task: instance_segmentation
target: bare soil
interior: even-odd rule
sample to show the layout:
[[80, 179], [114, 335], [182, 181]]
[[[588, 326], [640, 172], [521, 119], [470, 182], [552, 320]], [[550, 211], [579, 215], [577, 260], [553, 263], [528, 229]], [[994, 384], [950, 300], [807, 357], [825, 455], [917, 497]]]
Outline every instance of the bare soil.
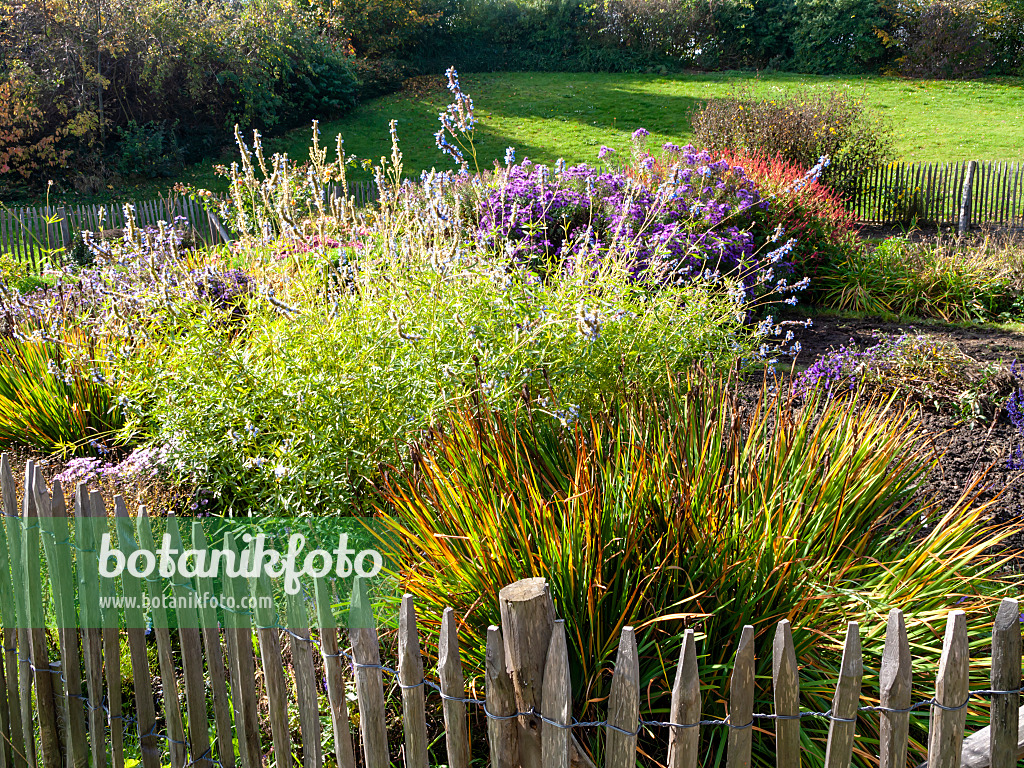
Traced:
[[[996, 500], [992, 507], [994, 519], [1003, 520], [1024, 515], [1024, 472], [1009, 468], [1009, 460], [1015, 449], [1024, 446], [1024, 436], [1017, 434], [1002, 408], [988, 423], [960, 419], [956, 415], [922, 407], [920, 420], [928, 444], [939, 463], [920, 493], [921, 501], [933, 499], [941, 509], [948, 509], [964, 494], [976, 489], [982, 491], [978, 501]], [[956, 344], [964, 353], [981, 363], [1000, 363], [1008, 367], [1016, 360], [1024, 362], [1024, 335], [990, 328], [965, 328], [941, 324], [920, 323], [911, 325], [867, 319], [846, 319], [831, 317], [817, 317], [812, 328], [797, 330], [802, 349], [796, 364], [806, 366], [831, 349], [843, 346], [864, 349], [877, 343], [876, 334], [919, 333]], [[1024, 538], [1014, 544], [1024, 553]], [[992, 392], [993, 397], [1005, 396], [1006, 392]]]

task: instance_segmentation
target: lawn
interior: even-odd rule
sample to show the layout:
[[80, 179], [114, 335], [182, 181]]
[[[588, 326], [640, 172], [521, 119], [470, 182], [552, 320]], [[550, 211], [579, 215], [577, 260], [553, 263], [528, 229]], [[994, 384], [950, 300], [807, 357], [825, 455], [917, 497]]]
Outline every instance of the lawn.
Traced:
[[[824, 77], [803, 75], [734, 73], [657, 75], [528, 73], [496, 73], [462, 76], [463, 87], [474, 99], [478, 118], [477, 145], [481, 168], [504, 156], [506, 147], [515, 146], [518, 159], [526, 157], [549, 164], [562, 157], [571, 162], [594, 161], [601, 145], [622, 149], [633, 130], [641, 125], [651, 131], [653, 141], [688, 141], [692, 136], [689, 116], [708, 99], [725, 95], [744, 83], [761, 95], [802, 88], [842, 88], [863, 99], [871, 111], [896, 127], [896, 151], [902, 158], [915, 161], [978, 159], [1009, 160], [1024, 156], [1019, 126], [1024, 120], [1024, 82], [1008, 79], [977, 81], [931, 81], [876, 77]], [[344, 118], [321, 123], [322, 137], [333, 145], [335, 134], [343, 134], [347, 152], [373, 160], [390, 153], [388, 121], [397, 118], [407, 174], [414, 176], [431, 167], [448, 168], [448, 160], [435, 148], [432, 136], [437, 127], [437, 115], [450, 100], [440, 87], [424, 96], [402, 93], [367, 102]], [[150, 198], [170, 187], [168, 181], [151, 181], [111, 188], [109, 199], [121, 200]], [[301, 127], [269, 142], [274, 149], [286, 151], [294, 158], [304, 157], [309, 143], [309, 128]], [[224, 190], [226, 185], [212, 173], [213, 161], [186, 169], [178, 178], [204, 188]], [[220, 162], [234, 155], [228, 150]]]
[[[896, 151], [901, 158], [914, 161], [1021, 158], [1024, 152], [1019, 126], [1024, 119], [1024, 92], [1019, 81], [954, 82], [909, 80], [877, 77], [822, 77], [782, 74], [754, 76], [748, 73], [692, 75], [664, 75], [502, 73], [463, 76], [462, 86], [474, 99], [479, 120], [477, 146], [482, 167], [503, 156], [506, 146], [516, 146], [517, 156], [551, 164], [561, 156], [571, 162], [594, 161], [601, 144], [620, 149], [627, 145], [630, 133], [641, 125], [652, 132], [652, 142], [691, 140], [690, 116], [708, 99], [725, 95], [740, 84], [749, 84], [756, 94], [780, 93], [806, 87], [816, 89], [841, 88], [864, 100], [870, 111], [896, 128]], [[433, 146], [432, 135], [437, 127], [437, 114], [448, 102], [447, 92], [439, 91], [425, 97], [399, 94], [369, 102], [341, 120], [321, 125], [324, 136], [344, 135], [347, 152], [375, 159], [388, 152], [388, 120], [398, 119], [407, 172], [414, 175], [433, 166], [445, 167], [446, 161]], [[308, 143], [308, 129], [290, 132], [277, 146], [299, 157]]]

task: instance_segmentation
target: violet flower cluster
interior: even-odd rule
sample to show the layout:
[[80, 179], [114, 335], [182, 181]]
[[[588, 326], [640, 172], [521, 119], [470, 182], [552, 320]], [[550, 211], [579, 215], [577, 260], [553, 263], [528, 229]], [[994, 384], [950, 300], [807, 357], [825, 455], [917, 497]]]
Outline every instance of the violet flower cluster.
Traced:
[[[441, 126], [435, 134], [435, 142], [438, 149], [452, 157], [464, 169], [468, 164], [463, 146], [459, 138], [460, 135], [471, 136], [477, 121], [475, 116], [472, 98], [462, 91], [457, 71], [451, 66], [446, 72], [449, 92], [453, 95], [453, 102], [438, 117]], [[506, 151], [506, 161], [510, 156]], [[512, 157], [514, 162], [514, 150], [512, 150]]]
[[[564, 266], [578, 262], [580, 256], [599, 262], [607, 253], [628, 257], [634, 277], [659, 282], [684, 282], [709, 273], [735, 273], [751, 266], [755, 256], [755, 246], [744, 211], [762, 203], [759, 193], [742, 171], [688, 145], [673, 157], [673, 165], [660, 169], [645, 166], [643, 178], [614, 170], [603, 171], [586, 164], [552, 169], [526, 161], [503, 170], [481, 203], [478, 238], [486, 246], [500, 248], [510, 244], [515, 258], [528, 266]], [[749, 289], [758, 281], [752, 274], [745, 277]]]
[[[1024, 388], [1017, 387], [1007, 400], [1006, 407], [1007, 415], [1020, 440], [1024, 443]], [[1015, 470], [1024, 469], [1024, 451], [1019, 445], [1013, 452], [1008, 461], [1008, 468]], [[1019, 381], [1021, 377], [1021, 372], [1018, 368], [1017, 362], [1015, 360], [1011, 367], [1011, 375], [1015, 381]]]
[[906, 366], [910, 358], [919, 353], [922, 346], [925, 342], [924, 336], [905, 334], [886, 338], [864, 350], [842, 346], [821, 356], [809, 367], [797, 377], [793, 384], [794, 395], [805, 396], [815, 390], [821, 391], [829, 401], [854, 390], [870, 376], [875, 381], [888, 373]]

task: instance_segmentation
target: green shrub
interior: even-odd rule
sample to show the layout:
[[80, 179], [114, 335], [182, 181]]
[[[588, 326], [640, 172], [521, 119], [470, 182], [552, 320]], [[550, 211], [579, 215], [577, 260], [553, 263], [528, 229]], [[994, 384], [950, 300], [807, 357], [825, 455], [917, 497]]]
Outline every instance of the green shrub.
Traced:
[[1024, 33], [1024, 8], [1018, 3], [995, 0], [917, 0], [890, 8], [893, 17], [890, 24], [880, 32], [880, 37], [895, 56], [888, 69], [902, 76], [945, 79], [975, 78], [991, 72], [1017, 74], [1017, 66], [1021, 61], [1021, 40]]
[[147, 177], [169, 177], [182, 168], [182, 155], [173, 130], [166, 122], [150, 122], [140, 126], [135, 120], [130, 120], [126, 126], [118, 129], [120, 139], [116, 157], [116, 167], [120, 173], [128, 175], [139, 175]]
[[[730, 299], [694, 285], [651, 295], [621, 275], [606, 273], [596, 285], [563, 277], [540, 285], [526, 274], [506, 274], [504, 264], [473, 257], [445, 269], [364, 259], [347, 283], [322, 282], [320, 264], [292, 274], [294, 296], [302, 297], [302, 311], [280, 316], [272, 305], [250, 305], [244, 328], [225, 323], [221, 313], [190, 311], [155, 317], [147, 345], [119, 366], [119, 384], [138, 409], [131, 432], [167, 449], [178, 476], [196, 479], [217, 492], [228, 511], [348, 513], [360, 501], [363, 485], [380, 461], [395, 461], [410, 438], [432, 423], [448, 406], [483, 390], [497, 404], [510, 408], [529, 392], [535, 407], [564, 415], [593, 409], [628, 381], [659, 389], [669, 373], [697, 360], [728, 365], [745, 347]], [[597, 334], [581, 332], [583, 322], [599, 316]]]
[[884, 59], [885, 50], [876, 31], [886, 23], [878, 0], [797, 0], [794, 5], [794, 13], [792, 33], [793, 57], [786, 67], [795, 71], [819, 74], [830, 74], [874, 71]]
[[[180, 164], [183, 152], [191, 158], [217, 149], [231, 125], [237, 122], [263, 129], [292, 125], [313, 116], [328, 118], [342, 113], [353, 105], [358, 89], [350, 54], [339, 33], [317, 18], [311, 8], [281, 0], [252, 0], [241, 4], [204, 0], [183, 4], [167, 0], [112, 0], [104, 4], [102, 45], [97, 60], [94, 14], [80, 14], [65, 4], [25, 4], [23, 12], [13, 13], [14, 4], [0, 4], [0, 74], [0, 175], [40, 183], [50, 178], [72, 182], [76, 169], [96, 169], [105, 151], [123, 173], [169, 174]], [[185, 145], [180, 150], [172, 136], [171, 125], [176, 125]], [[103, 84], [107, 96], [100, 107], [97, 84]], [[105, 132], [110, 147], [99, 146]], [[211, 127], [220, 134], [211, 138]]]
[[813, 167], [821, 156], [829, 156], [830, 164], [821, 178], [824, 184], [841, 193], [853, 190], [856, 179], [891, 159], [893, 152], [892, 128], [866, 114], [861, 101], [844, 92], [832, 90], [822, 93], [810, 91], [794, 92], [774, 98], [757, 98], [746, 88], [741, 88], [732, 97], [713, 99], [695, 113], [693, 123], [696, 142], [713, 151], [741, 151], [767, 158], [775, 157], [806, 168]]
[[[933, 624], [964, 595], [976, 595], [999, 565], [981, 558], [985, 546], [1010, 534], [985, 528], [986, 509], [961, 503], [937, 520], [925, 508], [906, 515], [932, 459], [912, 413], [883, 403], [835, 401], [791, 411], [787, 393], [763, 394], [756, 402], [737, 402], [730, 379], [693, 373], [659, 394], [638, 391], [619, 397], [602, 412], [564, 428], [553, 420], [522, 421], [506, 410], [458, 408], [415, 448], [413, 467], [392, 469], [384, 478], [382, 508], [401, 591], [415, 594], [422, 632], [436, 632], [444, 607], [452, 607], [459, 618], [461, 649], [470, 675], [481, 674], [487, 626], [499, 623], [498, 590], [519, 578], [546, 577], [568, 638], [575, 718], [603, 720], [620, 631], [625, 624], [637, 628], [643, 715], [665, 721], [684, 628], [696, 628], [704, 717], [724, 717], [722, 700], [741, 628], [750, 623], [757, 633], [757, 711], [771, 711], [771, 636], [779, 619], [790, 619], [801, 672], [802, 709], [827, 711], [837, 675], [841, 629], [848, 620], [860, 622], [868, 676], [878, 669], [886, 614], [893, 606], [904, 609], [917, 656], [936, 659], [942, 642]], [[805, 760], [822, 765], [827, 722], [803, 720]], [[702, 729], [707, 766], [722, 763], [727, 728]], [[755, 738], [755, 765], [775, 765], [774, 741]], [[987, 644], [983, 608], [971, 623], [974, 641]], [[920, 752], [928, 719], [914, 718], [913, 743]], [[869, 752], [875, 721], [862, 719], [858, 727]], [[665, 753], [645, 730], [640, 744], [649, 755]], [[931, 691], [930, 667], [916, 683]], [[986, 604], [964, 602], [970, 611]], [[878, 688], [865, 679], [865, 692]]]

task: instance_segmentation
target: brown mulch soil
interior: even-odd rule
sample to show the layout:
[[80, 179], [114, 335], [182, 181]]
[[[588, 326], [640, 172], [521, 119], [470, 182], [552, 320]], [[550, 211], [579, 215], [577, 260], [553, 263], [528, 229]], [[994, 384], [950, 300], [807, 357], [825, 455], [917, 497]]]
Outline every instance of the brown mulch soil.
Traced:
[[[938, 459], [938, 465], [920, 492], [921, 500], [933, 498], [941, 509], [949, 509], [976, 481], [982, 491], [979, 500], [986, 501], [999, 497], [993, 506], [995, 520], [1004, 520], [1024, 514], [1024, 473], [1008, 468], [1008, 461], [1016, 447], [1022, 447], [1022, 436], [1018, 435], [1003, 410], [987, 423], [964, 421], [952, 413], [940, 413], [923, 407], [920, 418], [926, 440]], [[1008, 366], [1016, 360], [1024, 361], [1024, 335], [991, 328], [964, 328], [940, 324], [891, 323], [878, 320], [817, 317], [812, 328], [796, 331], [802, 350], [796, 364], [806, 366], [830, 349], [842, 346], [864, 349], [878, 343], [875, 334], [919, 333], [956, 344], [960, 350], [980, 363], [1000, 363]], [[1014, 545], [1024, 551], [1024, 537]]]

